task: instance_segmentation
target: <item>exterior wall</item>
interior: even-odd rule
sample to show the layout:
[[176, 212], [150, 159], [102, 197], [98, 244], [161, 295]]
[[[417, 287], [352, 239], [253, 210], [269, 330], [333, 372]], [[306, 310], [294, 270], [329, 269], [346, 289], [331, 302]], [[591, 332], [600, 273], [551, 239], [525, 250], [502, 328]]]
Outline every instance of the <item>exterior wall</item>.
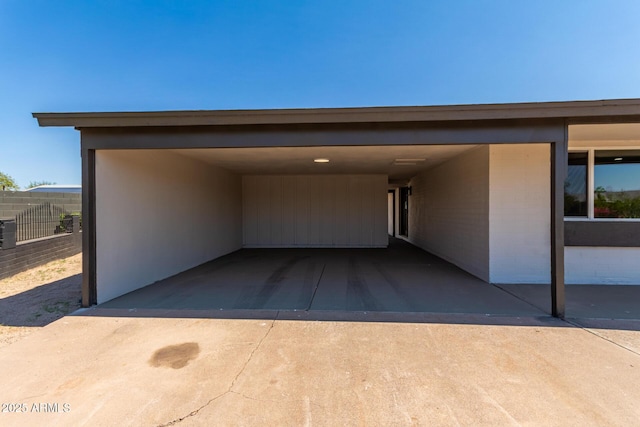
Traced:
[[411, 180], [412, 193], [409, 197], [409, 241], [418, 246], [433, 253], [484, 280], [489, 281], [489, 146], [483, 146], [463, 153], [441, 164], [418, 175]]
[[227, 171], [198, 161], [161, 150], [97, 150], [96, 155], [96, 264], [97, 299], [100, 303], [239, 249], [242, 241], [241, 178]]
[[566, 284], [631, 285], [640, 285], [640, 248], [591, 247], [566, 247], [565, 252], [565, 280]]
[[550, 283], [550, 149], [548, 144], [514, 145], [493, 145], [489, 147], [490, 153], [490, 282], [495, 283]]
[[[565, 280], [566, 284], [629, 285], [640, 285], [640, 241], [633, 245], [628, 241], [630, 247], [574, 246], [565, 247]], [[601, 226], [614, 221], [620, 221], [614, 224], [619, 227], [607, 227], [608, 236], [572, 236], [576, 240], [580, 240], [584, 244], [584, 240], [595, 240], [594, 237], [607, 238], [611, 240], [633, 240], [623, 234], [625, 225], [637, 224], [637, 220], [615, 220], [598, 219], [592, 220], [586, 219], [582, 220], [573, 218], [565, 223], [565, 227], [585, 229], [584, 225], [588, 223], [595, 227]], [[569, 149], [612, 149], [619, 148], [640, 149], [640, 139], [622, 139], [582, 141], [569, 139]], [[571, 139], [571, 125], [568, 132]]]
[[41, 203], [49, 202], [62, 208], [69, 213], [81, 212], [81, 194], [77, 193], [44, 193], [0, 191], [0, 218], [15, 218], [16, 215], [33, 206], [43, 204]]
[[55, 260], [71, 256], [81, 252], [82, 248], [81, 232], [73, 232], [75, 233], [62, 234], [45, 238], [17, 243], [14, 249], [0, 249], [0, 279], [11, 276], [25, 270], [42, 265]]
[[245, 247], [384, 247], [388, 245], [387, 228], [387, 175], [382, 175], [248, 175], [243, 177], [243, 230]]

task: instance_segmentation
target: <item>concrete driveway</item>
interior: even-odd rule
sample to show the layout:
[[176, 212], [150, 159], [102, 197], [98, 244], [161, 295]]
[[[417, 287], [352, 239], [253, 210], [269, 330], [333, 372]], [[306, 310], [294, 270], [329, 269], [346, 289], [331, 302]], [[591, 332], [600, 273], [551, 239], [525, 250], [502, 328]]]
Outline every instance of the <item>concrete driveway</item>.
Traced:
[[[64, 317], [0, 349], [0, 425], [121, 425], [144, 426], [189, 425], [317, 425], [321, 426], [418, 425], [559, 425], [565, 426], [638, 425], [640, 418], [640, 309], [637, 304], [640, 287], [568, 287], [567, 322], [548, 316], [548, 285], [489, 285], [430, 255], [400, 242], [390, 251], [312, 251], [292, 254], [288, 250], [263, 252], [242, 251], [96, 307]], [[26, 295], [4, 300], [7, 308], [27, 299]]]
[[568, 426], [637, 425], [640, 418], [640, 323], [632, 320], [607, 323], [604, 330], [593, 320], [590, 329], [549, 317], [518, 317], [376, 313], [335, 313], [332, 320], [316, 320], [329, 312], [257, 312], [234, 312], [238, 319], [226, 312], [116, 310], [93, 308], [57, 321], [0, 351], [1, 404], [0, 425], [133, 425], [137, 426], [188, 425], [353, 425], [556, 425]]

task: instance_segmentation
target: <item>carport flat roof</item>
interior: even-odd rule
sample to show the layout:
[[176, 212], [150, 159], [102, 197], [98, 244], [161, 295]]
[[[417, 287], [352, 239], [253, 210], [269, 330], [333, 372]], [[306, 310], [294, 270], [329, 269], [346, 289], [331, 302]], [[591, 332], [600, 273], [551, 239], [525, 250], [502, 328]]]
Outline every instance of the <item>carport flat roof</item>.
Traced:
[[640, 99], [611, 99], [604, 100], [555, 102], [484, 104], [428, 106], [286, 109], [238, 110], [201, 110], [179, 111], [129, 112], [87, 112], [33, 113], [40, 126], [72, 126], [77, 128], [191, 126], [275, 125], [314, 124], [385, 123], [514, 120], [565, 119], [577, 123], [607, 122], [616, 121], [640, 121]]

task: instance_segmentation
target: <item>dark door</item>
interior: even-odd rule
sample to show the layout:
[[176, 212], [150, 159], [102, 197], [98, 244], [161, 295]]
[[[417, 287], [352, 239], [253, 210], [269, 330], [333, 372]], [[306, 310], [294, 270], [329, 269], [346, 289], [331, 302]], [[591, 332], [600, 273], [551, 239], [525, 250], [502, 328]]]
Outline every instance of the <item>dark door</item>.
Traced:
[[399, 234], [403, 236], [408, 236], [408, 201], [409, 191], [408, 187], [400, 188], [400, 221]]
[[388, 190], [388, 207], [387, 211], [388, 213], [388, 234], [395, 237], [395, 226], [396, 222], [395, 207], [395, 190]]

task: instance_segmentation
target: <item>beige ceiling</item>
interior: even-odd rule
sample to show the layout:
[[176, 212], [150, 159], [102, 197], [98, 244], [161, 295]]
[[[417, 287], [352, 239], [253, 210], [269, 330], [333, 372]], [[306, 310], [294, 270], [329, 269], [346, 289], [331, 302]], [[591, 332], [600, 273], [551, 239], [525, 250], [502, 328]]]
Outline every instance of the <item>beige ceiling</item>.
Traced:
[[[171, 151], [186, 156], [198, 159], [240, 174], [387, 174], [390, 180], [405, 180], [415, 175], [420, 171], [430, 168], [475, 147], [475, 145], [449, 145], [447, 146], [361, 146], [319, 147], [295, 147], [176, 149]], [[328, 158], [330, 163], [313, 163], [314, 158]]]
[[583, 141], [640, 141], [640, 123], [618, 123], [616, 124], [598, 124], [576, 125], [571, 125], [568, 127], [569, 135], [569, 143]]

